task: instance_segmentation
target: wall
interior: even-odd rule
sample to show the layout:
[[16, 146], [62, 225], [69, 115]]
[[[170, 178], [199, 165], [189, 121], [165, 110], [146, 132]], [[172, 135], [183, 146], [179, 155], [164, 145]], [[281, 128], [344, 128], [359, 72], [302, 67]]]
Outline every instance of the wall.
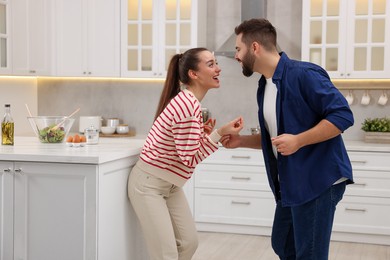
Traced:
[[4, 104], [11, 103], [11, 113], [13, 117], [15, 126], [15, 135], [23, 135], [30, 136], [34, 134], [29, 123], [27, 119], [28, 113], [25, 104], [27, 104], [32, 114], [35, 115], [37, 114], [37, 86], [35, 78], [14, 78], [11, 77], [7, 78], [0, 78], [0, 113], [4, 113]]
[[[76, 117], [83, 115], [100, 115], [105, 118], [112, 117], [120, 117], [123, 123], [127, 123], [140, 134], [146, 134], [151, 126], [163, 84], [163, 81], [96, 80], [41, 78], [36, 81], [32, 79], [9, 80], [0, 78], [1, 101], [0, 105], [10, 100], [15, 103], [13, 113], [17, 123], [27, 125], [22, 127], [17, 127], [17, 133], [25, 133], [31, 130], [25, 119], [26, 115], [24, 104], [29, 103], [30, 108], [35, 114], [38, 109], [39, 115], [68, 115], [78, 107], [82, 108]], [[217, 118], [217, 126], [239, 115], [244, 116], [246, 127], [243, 133], [249, 133], [251, 127], [257, 127], [257, 111], [256, 96], [257, 82], [260, 75], [254, 75], [250, 78], [244, 77], [241, 72], [241, 67], [234, 59], [223, 57], [217, 57], [222, 70], [220, 79], [221, 83], [220, 89], [214, 89], [209, 92], [202, 102], [203, 106], [209, 108], [213, 117]], [[301, 16], [302, 2], [294, 0], [268, 1], [267, 18], [277, 27], [279, 45], [291, 58], [300, 59], [301, 27]], [[207, 2], [207, 12], [209, 16], [207, 22], [207, 30], [202, 31], [208, 38], [213, 37], [220, 39], [232, 33], [235, 25], [239, 23], [237, 15], [237, 9], [226, 9], [230, 2], [236, 6], [236, 0], [216, 0]], [[375, 117], [390, 116], [390, 102], [385, 106], [380, 106], [375, 103], [382, 91], [369, 91], [373, 98], [369, 106], [362, 106], [356, 101], [351, 107], [355, 116], [355, 125], [344, 133], [344, 138], [348, 140], [363, 139], [363, 132], [359, 129], [365, 117]], [[215, 18], [220, 18], [224, 13], [232, 21], [228, 24], [221, 22]], [[77, 119], [71, 131], [78, 131], [78, 123]], [[355, 95], [360, 99], [363, 91], [354, 91]], [[205, 15], [205, 5], [202, 9]], [[204, 0], [200, 1], [205, 4]]]

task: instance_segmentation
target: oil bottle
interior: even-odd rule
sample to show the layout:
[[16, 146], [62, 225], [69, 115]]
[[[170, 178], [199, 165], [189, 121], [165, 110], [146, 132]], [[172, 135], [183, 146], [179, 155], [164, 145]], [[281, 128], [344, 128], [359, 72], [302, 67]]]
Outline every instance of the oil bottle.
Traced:
[[3, 120], [1, 125], [2, 133], [2, 145], [14, 145], [14, 122], [12, 118], [10, 108], [11, 108], [10, 104], [5, 104], [5, 112]]

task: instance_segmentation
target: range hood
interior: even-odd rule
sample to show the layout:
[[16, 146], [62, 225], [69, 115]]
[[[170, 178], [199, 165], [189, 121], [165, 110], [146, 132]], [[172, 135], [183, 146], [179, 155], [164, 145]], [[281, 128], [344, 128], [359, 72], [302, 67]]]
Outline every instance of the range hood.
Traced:
[[[254, 18], [266, 18], [267, 4], [267, 0], [241, 0], [241, 22], [247, 20]], [[232, 27], [232, 33], [226, 40], [223, 44], [218, 47], [213, 53], [217, 56], [222, 56], [234, 58], [235, 54], [235, 44], [236, 36], [234, 32]]]

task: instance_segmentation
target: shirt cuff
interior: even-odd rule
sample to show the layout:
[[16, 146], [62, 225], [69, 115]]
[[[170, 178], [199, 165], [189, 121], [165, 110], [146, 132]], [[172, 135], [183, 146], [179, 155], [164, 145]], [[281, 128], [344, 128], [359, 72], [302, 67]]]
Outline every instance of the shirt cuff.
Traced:
[[218, 134], [217, 129], [216, 128], [209, 136], [209, 137], [214, 143], [218, 143], [222, 136]]

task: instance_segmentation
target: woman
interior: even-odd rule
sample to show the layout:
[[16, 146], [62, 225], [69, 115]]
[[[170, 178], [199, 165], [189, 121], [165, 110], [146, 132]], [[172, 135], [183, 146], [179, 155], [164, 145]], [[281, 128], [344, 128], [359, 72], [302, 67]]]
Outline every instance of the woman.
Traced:
[[[151, 260], [166, 260], [171, 259], [190, 260], [198, 245], [196, 228], [182, 187], [185, 183], [191, 177], [196, 165], [218, 149], [218, 142], [221, 136], [228, 134], [238, 134], [243, 127], [243, 122], [241, 116], [218, 129], [213, 131], [215, 120], [208, 120], [204, 126], [203, 122], [200, 102], [209, 90], [220, 86], [218, 77], [221, 71], [212, 53], [204, 48], [193, 48], [184, 53], [173, 56], [170, 62], [164, 87], [158, 107], [154, 123], [148, 135], [140, 156], [139, 160], [130, 174], [128, 188], [128, 195], [140, 222]], [[181, 83], [185, 88], [181, 91]]]

